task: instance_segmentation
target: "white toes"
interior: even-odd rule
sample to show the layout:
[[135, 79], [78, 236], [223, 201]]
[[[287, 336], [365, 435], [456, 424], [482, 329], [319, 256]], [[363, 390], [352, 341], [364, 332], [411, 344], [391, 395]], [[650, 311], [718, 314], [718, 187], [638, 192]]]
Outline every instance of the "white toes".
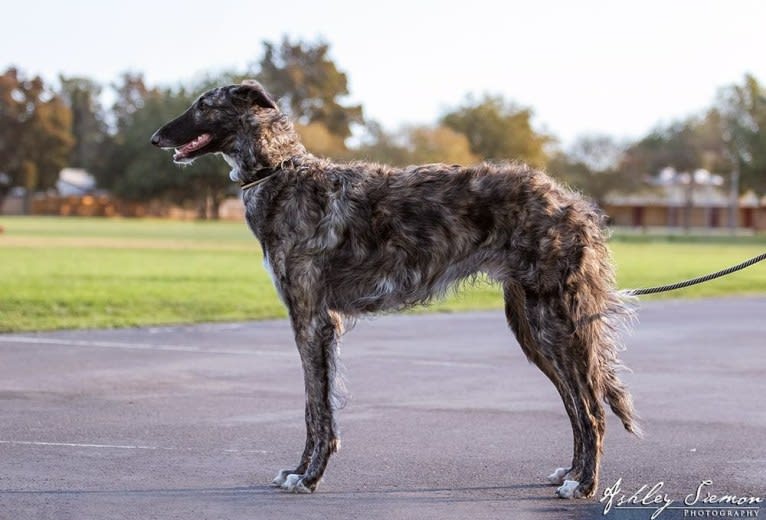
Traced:
[[557, 495], [561, 498], [570, 499], [575, 497], [575, 491], [579, 485], [579, 481], [569, 480], [565, 480], [561, 486], [556, 491]]
[[552, 474], [547, 477], [548, 481], [552, 484], [561, 486], [564, 483], [566, 474], [570, 471], [570, 468], [566, 468], [560, 467], [555, 470]]
[[282, 488], [287, 490], [292, 491], [301, 479], [303, 475], [295, 474], [289, 474], [281, 485]]
[[281, 470], [277, 475], [272, 481], [272, 485], [276, 487], [281, 487], [285, 482], [287, 478], [291, 473], [291, 470]]
[[298, 474], [289, 474], [281, 487], [289, 492], [298, 493], [311, 493], [312, 491], [303, 484], [303, 476]]

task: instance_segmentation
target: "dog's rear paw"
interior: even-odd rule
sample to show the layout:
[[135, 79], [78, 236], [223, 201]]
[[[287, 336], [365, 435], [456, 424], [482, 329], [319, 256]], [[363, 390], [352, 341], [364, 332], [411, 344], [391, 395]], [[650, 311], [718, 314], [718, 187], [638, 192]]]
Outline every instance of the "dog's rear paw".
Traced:
[[548, 476], [547, 479], [551, 484], [559, 486], [563, 484], [566, 479], [565, 478], [571, 469], [572, 468], [565, 468], [561, 467], [556, 469], [553, 473]]
[[289, 474], [281, 485], [281, 488], [293, 493], [311, 493], [314, 491], [308, 487], [304, 485], [303, 479], [303, 475], [297, 474]]
[[564, 480], [563, 484], [557, 488], [556, 493], [560, 498], [570, 499], [578, 497], [577, 490], [580, 482], [573, 480]]

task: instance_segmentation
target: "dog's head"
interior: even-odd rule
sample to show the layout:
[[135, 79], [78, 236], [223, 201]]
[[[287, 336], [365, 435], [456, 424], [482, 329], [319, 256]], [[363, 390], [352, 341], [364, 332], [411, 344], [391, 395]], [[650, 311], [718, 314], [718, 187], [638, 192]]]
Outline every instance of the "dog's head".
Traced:
[[176, 149], [172, 159], [177, 163], [188, 163], [205, 154], [216, 153], [231, 154], [236, 146], [236, 140], [245, 124], [252, 125], [259, 111], [279, 112], [277, 105], [258, 82], [250, 79], [239, 85], [230, 85], [209, 90], [200, 96], [185, 112], [156, 131], [151, 138], [151, 144], [164, 149]]

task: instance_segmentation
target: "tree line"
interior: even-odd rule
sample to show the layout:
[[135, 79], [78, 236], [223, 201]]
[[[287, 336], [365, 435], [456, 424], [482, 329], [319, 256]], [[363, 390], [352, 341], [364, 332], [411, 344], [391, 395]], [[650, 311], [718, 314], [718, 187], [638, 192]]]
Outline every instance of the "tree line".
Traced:
[[[95, 175], [98, 186], [125, 200], [159, 199], [180, 204], [198, 203], [201, 215], [216, 216], [218, 203], [233, 192], [225, 163], [206, 156], [180, 172], [165, 155], [148, 146], [148, 138], [155, 129], [184, 110], [205, 89], [254, 77], [263, 83], [292, 117], [309, 151], [340, 160], [364, 159], [399, 165], [435, 162], [470, 164], [485, 160], [519, 160], [543, 169], [602, 203], [607, 192], [631, 192], [642, 188], [647, 177], [666, 167], [688, 172], [701, 168], [720, 173], [738, 172], [738, 190], [766, 194], [766, 90], [754, 76], [746, 75], [740, 83], [723, 87], [710, 107], [701, 113], [657, 127], [636, 142], [619, 142], [609, 135], [584, 135], [564, 150], [553, 136], [537, 130], [532, 126], [533, 110], [496, 95], [469, 96], [430, 125], [407, 126], [391, 132], [364, 115], [363, 106], [349, 103], [348, 75], [332, 60], [328, 43], [284, 40], [277, 43], [264, 41], [260, 58], [244, 70], [207, 76], [191, 84], [166, 87], [148, 85], [141, 73], [127, 71], [107, 87], [85, 77], [60, 76], [55, 85], [10, 66], [0, 77], [0, 199], [13, 186], [23, 186], [29, 194], [53, 187], [62, 167], [84, 168]], [[107, 89], [113, 102], [107, 107], [101, 102]]]

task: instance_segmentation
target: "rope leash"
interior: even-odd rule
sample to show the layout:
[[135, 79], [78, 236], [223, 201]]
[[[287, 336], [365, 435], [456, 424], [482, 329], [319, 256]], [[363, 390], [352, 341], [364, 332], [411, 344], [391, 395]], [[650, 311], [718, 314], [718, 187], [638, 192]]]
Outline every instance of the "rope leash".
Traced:
[[625, 293], [630, 296], [635, 296], [653, 294], [675, 290], [706, 282], [735, 272], [751, 266], [766, 259], [766, 251], [764, 253], [738, 264], [719, 271], [702, 276], [671, 284], [664, 285], [646, 288], [632, 289], [625, 290]]

